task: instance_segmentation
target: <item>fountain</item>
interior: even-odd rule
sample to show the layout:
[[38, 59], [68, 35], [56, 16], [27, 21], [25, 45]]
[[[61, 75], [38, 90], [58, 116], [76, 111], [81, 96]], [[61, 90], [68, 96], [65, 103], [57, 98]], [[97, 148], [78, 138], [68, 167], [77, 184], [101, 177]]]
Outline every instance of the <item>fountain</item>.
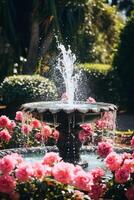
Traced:
[[102, 103], [101, 102], [95, 103], [90, 103], [82, 101], [78, 101], [77, 96], [77, 91], [80, 73], [76, 73], [74, 68], [74, 64], [76, 59], [74, 53], [73, 55], [69, 47], [67, 51], [62, 44], [58, 44], [58, 48], [60, 51], [60, 55], [57, 64], [57, 68], [63, 77], [66, 90], [67, 98], [62, 101], [39, 102], [35, 102], [27, 103], [22, 105], [22, 109], [26, 112], [28, 112], [39, 115], [41, 120], [43, 120], [53, 124], [54, 128], [56, 126], [60, 133], [60, 137], [57, 145], [58, 147], [60, 156], [62, 157], [64, 161], [69, 162], [76, 164], [84, 164], [81, 162], [80, 153], [81, 143], [78, 137], [78, 132], [80, 128], [80, 124], [84, 124], [102, 116], [104, 112], [108, 111], [116, 112], [116, 106], [112, 104]]

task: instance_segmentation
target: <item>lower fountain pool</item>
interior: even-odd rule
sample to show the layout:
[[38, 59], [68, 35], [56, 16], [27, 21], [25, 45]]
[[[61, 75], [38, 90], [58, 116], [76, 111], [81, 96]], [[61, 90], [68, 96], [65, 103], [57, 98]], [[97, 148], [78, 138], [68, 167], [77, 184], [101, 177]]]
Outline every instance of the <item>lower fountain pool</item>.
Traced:
[[[21, 154], [24, 158], [26, 162], [31, 163], [41, 162], [45, 154], [49, 152], [58, 152], [58, 148], [56, 146], [52, 146], [52, 147], [47, 146], [45, 147], [41, 147], [23, 148], [9, 149], [1, 150], [0, 153], [0, 157], [2, 157], [8, 154], [15, 153]], [[88, 148], [84, 147], [82, 149], [81, 147], [80, 153], [81, 157], [81, 161], [87, 163], [86, 167], [84, 169], [85, 171], [89, 171], [98, 167], [102, 168], [105, 172], [105, 177], [106, 179], [111, 177], [111, 173], [106, 167], [102, 159], [99, 159], [97, 153], [96, 155], [96, 151], [95, 147]], [[129, 152], [130, 154], [131, 150], [128, 148], [123, 149], [121, 148], [116, 148], [115, 151], [120, 154], [121, 153], [125, 152]]]

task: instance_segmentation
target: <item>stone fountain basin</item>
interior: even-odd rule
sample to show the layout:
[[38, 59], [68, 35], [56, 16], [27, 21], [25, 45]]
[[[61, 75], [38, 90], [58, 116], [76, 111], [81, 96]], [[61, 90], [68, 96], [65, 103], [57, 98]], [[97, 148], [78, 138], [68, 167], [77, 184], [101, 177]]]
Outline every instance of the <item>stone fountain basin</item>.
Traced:
[[55, 101], [50, 101], [44, 102], [46, 101], [42, 101], [40, 102], [33, 102], [24, 104], [20, 107], [25, 111], [35, 112], [42, 113], [47, 112], [47, 111], [53, 114], [60, 113], [58, 112], [64, 111], [64, 112], [69, 114], [70, 113], [77, 112], [85, 114], [88, 113], [98, 113], [106, 111], [112, 111], [117, 110], [117, 108], [114, 104], [110, 104], [101, 102], [93, 103], [92, 104], [82, 101], [75, 101], [74, 103], [70, 104], [67, 103], [69, 102]]

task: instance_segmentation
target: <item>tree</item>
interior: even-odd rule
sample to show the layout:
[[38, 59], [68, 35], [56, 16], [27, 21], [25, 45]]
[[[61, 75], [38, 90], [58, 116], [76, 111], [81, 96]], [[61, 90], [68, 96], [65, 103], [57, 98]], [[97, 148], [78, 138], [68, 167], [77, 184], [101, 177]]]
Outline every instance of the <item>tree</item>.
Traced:
[[113, 63], [113, 67], [115, 68], [115, 72], [116, 70], [119, 78], [120, 76], [121, 85], [119, 93], [121, 94], [122, 101], [123, 105], [124, 105], [129, 108], [134, 108], [134, 86], [133, 88], [134, 82], [134, 36], [134, 12], [131, 17], [128, 20], [120, 36], [120, 42], [118, 48], [118, 50], [114, 58]]

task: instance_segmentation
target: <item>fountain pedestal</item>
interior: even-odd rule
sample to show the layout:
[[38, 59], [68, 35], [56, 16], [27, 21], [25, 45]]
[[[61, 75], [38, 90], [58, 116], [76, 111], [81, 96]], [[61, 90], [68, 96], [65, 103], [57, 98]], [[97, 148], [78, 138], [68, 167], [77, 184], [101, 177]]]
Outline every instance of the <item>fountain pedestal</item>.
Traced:
[[57, 145], [59, 149], [59, 153], [65, 162], [69, 162], [74, 164], [78, 164], [81, 163], [80, 153], [81, 143], [78, 137], [79, 125], [83, 123], [88, 123], [101, 116], [102, 113], [106, 111], [113, 111], [113, 113], [116, 109], [116, 106], [112, 104], [101, 103], [97, 103], [91, 104], [84, 102], [75, 102], [71, 105], [66, 102], [60, 102], [56, 101], [54, 102], [37, 102], [29, 103], [22, 105], [22, 109], [26, 112], [29, 112], [39, 114], [45, 122], [49, 122], [53, 123], [53, 126], [56, 126], [60, 133], [60, 136]]

